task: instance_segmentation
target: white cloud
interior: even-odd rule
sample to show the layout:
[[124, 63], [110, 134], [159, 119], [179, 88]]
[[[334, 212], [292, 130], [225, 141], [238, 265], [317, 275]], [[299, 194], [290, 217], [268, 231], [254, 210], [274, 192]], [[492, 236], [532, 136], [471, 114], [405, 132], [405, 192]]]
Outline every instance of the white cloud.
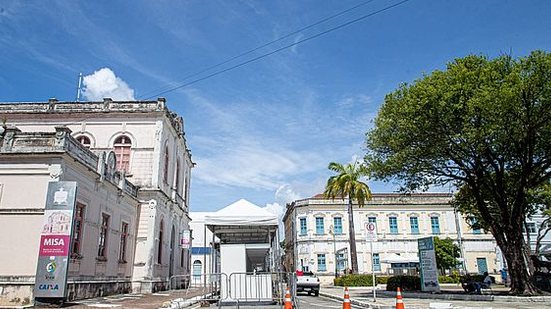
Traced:
[[293, 44], [297, 44], [297, 45], [293, 45], [291, 48], [291, 51], [296, 54], [297, 52], [298, 46], [298, 42], [302, 40], [304, 36], [301, 32], [300, 34], [295, 37], [293, 43]]
[[317, 154], [306, 151], [297, 151], [286, 149], [272, 149], [268, 146], [259, 145], [245, 141], [234, 141], [232, 146], [222, 141], [218, 148], [226, 151], [212, 153], [208, 156], [195, 158], [197, 166], [194, 170], [194, 175], [205, 184], [224, 186], [232, 186], [256, 189], [276, 190], [284, 183], [284, 179], [290, 176], [294, 176], [317, 169], [320, 165], [323, 166], [325, 161]]
[[285, 205], [286, 204], [299, 199], [301, 198], [300, 194], [296, 192], [294, 188], [289, 184], [285, 184], [281, 186], [276, 190], [275, 194], [275, 198], [277, 202]]
[[278, 203], [268, 203], [264, 208], [264, 209], [273, 214], [277, 215], [278, 221], [278, 225], [279, 239], [282, 240], [284, 239], [285, 233], [283, 219], [283, 217], [285, 213], [285, 206], [283, 206]]
[[103, 68], [90, 75], [84, 76], [83, 81], [84, 87], [83, 94], [85, 98], [91, 101], [96, 101], [101, 100], [104, 98], [112, 98], [113, 100], [124, 101], [130, 101], [135, 100], [134, 95], [134, 90], [129, 87], [128, 84], [114, 74], [112, 70], [108, 68]]
[[277, 215], [279, 219], [281, 219], [284, 213], [284, 207], [278, 203], [268, 203], [264, 208], [264, 209], [273, 214]]
[[364, 108], [364, 109], [372, 104], [373, 104], [373, 100], [370, 96], [363, 94], [355, 94], [357, 95], [352, 95], [346, 96], [344, 97], [335, 104], [338, 108], [348, 109], [353, 108]]

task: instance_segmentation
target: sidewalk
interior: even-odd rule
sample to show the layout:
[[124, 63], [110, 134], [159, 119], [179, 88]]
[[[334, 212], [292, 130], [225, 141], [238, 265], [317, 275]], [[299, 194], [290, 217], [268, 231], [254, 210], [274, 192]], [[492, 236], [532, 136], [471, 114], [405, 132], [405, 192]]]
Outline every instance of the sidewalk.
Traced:
[[139, 294], [137, 293], [117, 295], [80, 300], [73, 301], [64, 305], [64, 308], [78, 309], [107, 308], [113, 308], [130, 309], [134, 308], [139, 309], [146, 309], [169, 308], [176, 302], [179, 302], [182, 308], [198, 302], [197, 296], [203, 294], [200, 288], [196, 289], [191, 288], [188, 290], [165, 291], [151, 294]]
[[[516, 308], [538, 309], [549, 308], [551, 301], [551, 296], [520, 297], [503, 295], [509, 290], [502, 286], [492, 287], [492, 294], [476, 295], [465, 294], [459, 285], [441, 285], [441, 293], [437, 294], [418, 292], [401, 292], [404, 300], [405, 307], [409, 309], [418, 308], [495, 308], [503, 309]], [[378, 286], [376, 290], [377, 297], [375, 303], [373, 299], [373, 292], [371, 287], [355, 287], [349, 288], [351, 303], [360, 306], [370, 308], [391, 309], [395, 309], [395, 292], [386, 291], [384, 286]], [[343, 300], [343, 287], [327, 286], [322, 286], [319, 295], [339, 300]]]

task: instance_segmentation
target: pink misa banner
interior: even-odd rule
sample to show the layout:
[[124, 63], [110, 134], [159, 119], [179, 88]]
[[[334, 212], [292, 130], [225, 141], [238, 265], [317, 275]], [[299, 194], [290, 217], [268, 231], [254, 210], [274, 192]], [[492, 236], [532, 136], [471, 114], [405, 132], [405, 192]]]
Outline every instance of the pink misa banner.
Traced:
[[70, 239], [70, 235], [41, 235], [41, 238], [39, 252], [39, 256], [67, 256], [69, 253]]

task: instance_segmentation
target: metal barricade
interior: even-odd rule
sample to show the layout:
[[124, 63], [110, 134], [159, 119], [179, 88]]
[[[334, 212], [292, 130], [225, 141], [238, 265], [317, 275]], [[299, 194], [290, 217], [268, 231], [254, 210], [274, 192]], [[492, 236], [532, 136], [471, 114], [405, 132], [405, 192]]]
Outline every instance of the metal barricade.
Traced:
[[246, 272], [242, 273], [234, 273], [230, 274], [227, 289], [228, 295], [227, 300], [238, 304], [243, 303], [276, 303], [283, 304], [287, 287], [292, 288], [291, 281], [292, 275], [287, 273], [279, 272]]
[[212, 274], [190, 275], [174, 275], [169, 278], [169, 290], [181, 290], [185, 293], [182, 293], [181, 297], [172, 302], [178, 303], [178, 307], [183, 307], [188, 305], [192, 302], [202, 302], [217, 303], [219, 308], [224, 297], [228, 297], [226, 292], [225, 294], [222, 290], [228, 281], [228, 275], [221, 273]]
[[179, 290], [183, 291], [179, 299], [174, 300], [178, 304], [177, 308], [186, 306], [193, 302], [202, 302], [217, 303], [218, 307], [223, 304], [235, 304], [239, 309], [239, 306], [246, 303], [250, 304], [273, 303], [283, 305], [287, 288], [289, 288], [292, 296], [294, 308], [299, 308], [298, 300], [296, 297], [296, 277], [293, 273], [275, 272], [245, 272], [241, 273], [233, 273], [229, 275], [223, 273], [194, 275], [174, 275], [169, 278], [169, 289], [175, 291]]

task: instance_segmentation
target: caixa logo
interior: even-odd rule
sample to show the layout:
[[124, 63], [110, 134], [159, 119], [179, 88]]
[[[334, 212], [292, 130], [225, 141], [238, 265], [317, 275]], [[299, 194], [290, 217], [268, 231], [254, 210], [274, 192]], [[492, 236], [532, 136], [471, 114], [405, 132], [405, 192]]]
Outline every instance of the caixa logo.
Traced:
[[38, 287], [39, 290], [59, 290], [59, 285], [57, 284], [40, 284]]

